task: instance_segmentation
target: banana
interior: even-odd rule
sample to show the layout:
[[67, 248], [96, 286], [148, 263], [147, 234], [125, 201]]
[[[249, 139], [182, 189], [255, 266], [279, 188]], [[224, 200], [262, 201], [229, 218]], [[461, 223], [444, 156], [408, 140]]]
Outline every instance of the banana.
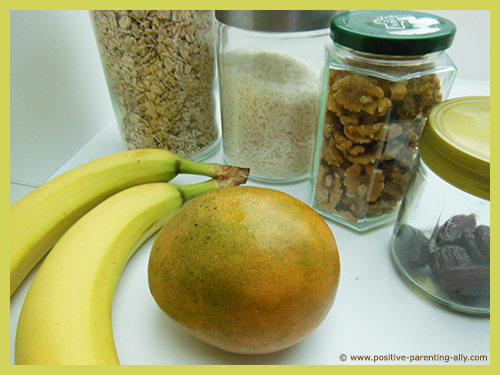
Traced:
[[198, 174], [215, 178], [221, 183], [238, 178], [244, 182], [248, 176], [248, 169], [216, 164], [196, 162], [184, 159], [168, 151], [161, 149], [139, 149], [121, 152], [100, 158], [73, 169], [47, 182], [11, 206], [10, 211], [10, 292], [12, 296], [26, 276], [34, 267], [50, 250], [65, 231], [89, 210], [110, 196], [126, 188], [140, 184], [155, 182], [168, 182], [180, 173]]
[[26, 296], [20, 315], [16, 335], [15, 364], [43, 364], [50, 365], [69, 364], [118, 365], [119, 361], [114, 344], [111, 321], [112, 298], [120, 275], [128, 260], [145, 241], [164, 225], [168, 217], [186, 201], [220, 187], [216, 180], [212, 179], [198, 184], [179, 186], [167, 183], [152, 183], [129, 188], [109, 198], [90, 211], [79, 220], [63, 235], [50, 252], [35, 276]]

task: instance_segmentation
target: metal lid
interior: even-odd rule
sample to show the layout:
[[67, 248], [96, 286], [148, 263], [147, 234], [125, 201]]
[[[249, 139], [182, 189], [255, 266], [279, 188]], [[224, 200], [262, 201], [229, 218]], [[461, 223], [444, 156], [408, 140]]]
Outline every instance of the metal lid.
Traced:
[[364, 10], [362, 11], [353, 11], [336, 16], [331, 23], [331, 37], [334, 42], [360, 52], [383, 55], [404, 56], [416, 56], [444, 50], [451, 46], [456, 32], [456, 26], [449, 20], [430, 14], [406, 10]]
[[347, 10], [215, 10], [215, 16], [217, 20], [227, 25], [243, 29], [256, 31], [281, 32], [291, 32], [306, 31], [329, 28], [332, 18]]
[[466, 97], [445, 101], [435, 106], [431, 111], [419, 142], [419, 153], [421, 158], [430, 169], [444, 180], [465, 192], [484, 199], [490, 200], [490, 97]]

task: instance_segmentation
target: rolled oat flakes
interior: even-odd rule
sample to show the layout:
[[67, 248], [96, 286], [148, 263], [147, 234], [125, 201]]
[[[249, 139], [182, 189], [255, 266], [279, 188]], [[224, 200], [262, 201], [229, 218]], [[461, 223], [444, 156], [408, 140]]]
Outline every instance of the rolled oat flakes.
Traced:
[[145, 148], [164, 148], [184, 158], [199, 159], [207, 156], [218, 145], [219, 132], [215, 114], [215, 48], [213, 11], [183, 10], [94, 10], [90, 12], [96, 39], [113, 106], [121, 132], [128, 149]]

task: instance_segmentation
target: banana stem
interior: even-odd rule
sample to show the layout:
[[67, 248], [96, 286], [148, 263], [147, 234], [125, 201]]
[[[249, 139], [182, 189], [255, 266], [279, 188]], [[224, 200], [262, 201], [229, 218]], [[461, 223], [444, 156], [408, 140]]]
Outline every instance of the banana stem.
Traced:
[[[249, 173], [249, 169], [231, 166], [215, 164], [206, 164], [211, 166], [212, 170], [216, 175], [210, 180], [199, 183], [187, 185], [175, 185], [183, 198], [184, 202], [186, 202], [214, 190], [231, 186], [238, 186], [247, 182]], [[202, 162], [197, 164], [203, 164]]]
[[219, 182], [220, 187], [233, 186], [242, 184], [247, 181], [249, 174], [249, 169], [234, 166], [217, 164], [218, 163], [209, 163], [197, 162], [185, 159], [182, 159], [177, 162], [177, 167], [178, 173], [201, 175], [211, 177]]
[[243, 168], [235, 166], [226, 165], [222, 165], [214, 163], [213, 166], [213, 178], [217, 180], [220, 188], [231, 186], [237, 186], [246, 183], [248, 179], [250, 170], [249, 168]]
[[186, 202], [190, 200], [198, 197], [204, 194], [215, 190], [219, 188], [219, 185], [216, 180], [213, 179], [199, 183], [188, 185], [176, 185], [176, 186], [182, 197], [184, 202]]
[[207, 176], [212, 177], [213, 169], [213, 163], [208, 163], [198, 162], [186, 159], [180, 158], [177, 162], [177, 167], [178, 173], [187, 174], [193, 174]]

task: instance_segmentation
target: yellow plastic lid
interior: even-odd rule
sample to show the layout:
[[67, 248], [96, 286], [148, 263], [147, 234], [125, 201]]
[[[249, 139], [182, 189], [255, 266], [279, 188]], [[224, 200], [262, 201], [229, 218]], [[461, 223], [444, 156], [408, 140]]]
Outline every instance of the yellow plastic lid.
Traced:
[[478, 197], [490, 200], [490, 97], [464, 97], [443, 102], [435, 106], [431, 111], [419, 143], [419, 153], [421, 158], [430, 169], [444, 180], [461, 190]]

